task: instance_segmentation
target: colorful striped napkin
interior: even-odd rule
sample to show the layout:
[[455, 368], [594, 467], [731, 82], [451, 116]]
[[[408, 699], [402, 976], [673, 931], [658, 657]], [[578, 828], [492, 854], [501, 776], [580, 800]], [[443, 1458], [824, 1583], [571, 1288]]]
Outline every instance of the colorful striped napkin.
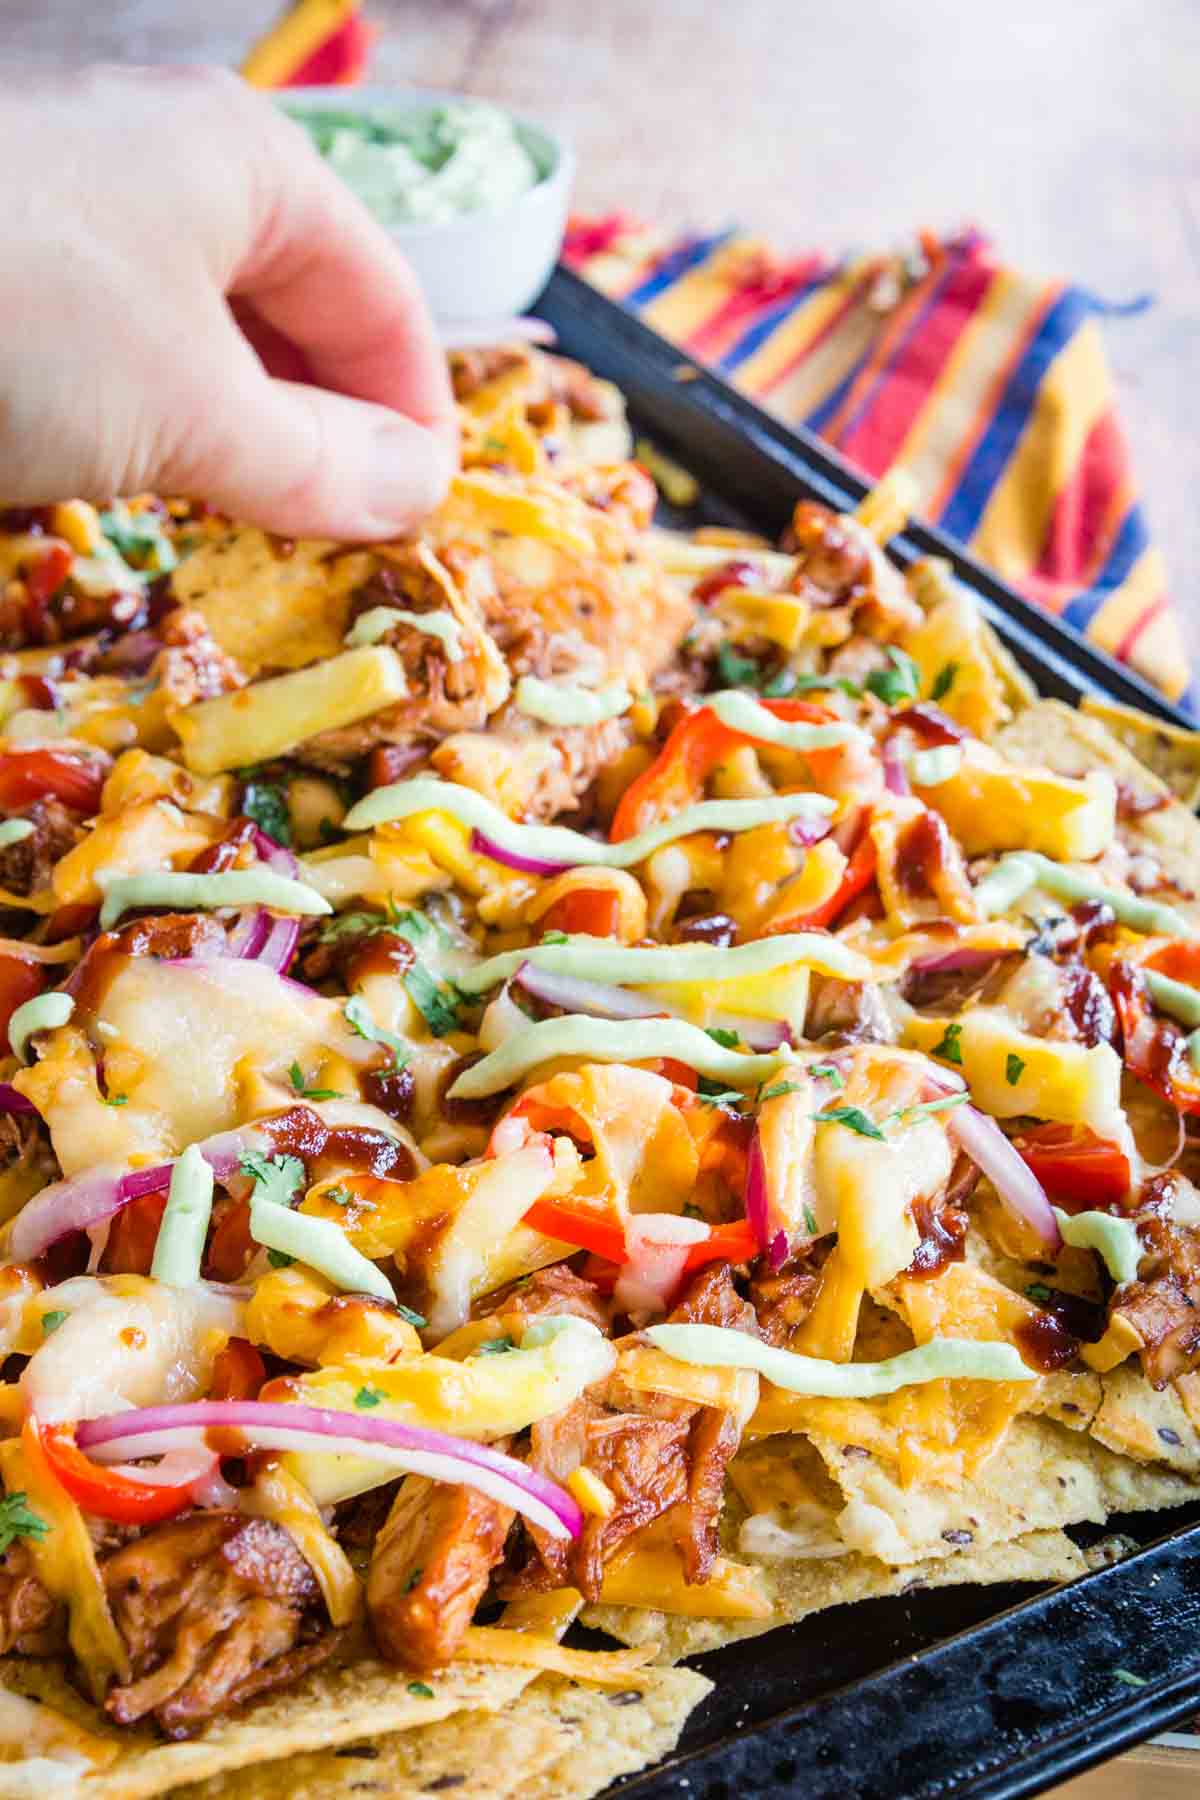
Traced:
[[1137, 495], [1096, 316], [1112, 309], [1070, 283], [1040, 281], [1002, 265], [984, 236], [972, 230], [943, 240], [924, 233], [907, 251], [829, 259], [818, 253], [782, 261], [758, 240], [731, 232], [675, 241], [620, 214], [572, 221], [564, 256], [575, 269], [783, 418], [808, 425], [872, 477], [901, 462], [919, 482], [922, 514], [958, 537], [1031, 599], [1149, 677], [1172, 699], [1200, 711], [1160, 552], [1152, 545]]

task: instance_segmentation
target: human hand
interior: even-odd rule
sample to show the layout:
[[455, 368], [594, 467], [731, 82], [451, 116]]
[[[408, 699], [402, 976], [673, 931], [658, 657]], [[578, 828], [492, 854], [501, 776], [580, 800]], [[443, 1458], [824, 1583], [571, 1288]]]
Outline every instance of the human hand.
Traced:
[[140, 69], [103, 66], [53, 78], [8, 70], [0, 106], [0, 166], [4, 171], [4, 229], [0, 241], [0, 504], [38, 504], [73, 496], [99, 501], [148, 488], [199, 499], [283, 534], [361, 539], [391, 535], [434, 506], [443, 495], [456, 458], [456, 424], [445, 364], [416, 281], [399, 251], [309, 145], [303, 131], [232, 75], [213, 69]]

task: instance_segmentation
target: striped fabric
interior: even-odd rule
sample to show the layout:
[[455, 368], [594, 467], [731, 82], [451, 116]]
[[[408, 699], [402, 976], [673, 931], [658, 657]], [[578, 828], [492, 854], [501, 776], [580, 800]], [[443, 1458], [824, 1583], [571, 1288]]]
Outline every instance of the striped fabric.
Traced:
[[872, 477], [901, 462], [919, 482], [922, 514], [959, 538], [1030, 598], [1154, 681], [1171, 698], [1197, 711], [1187, 654], [1167, 595], [1164, 562], [1151, 542], [1137, 497], [1096, 318], [1102, 305], [1067, 283], [1038, 281], [1003, 266], [976, 231], [943, 240], [925, 235], [905, 254], [779, 260], [758, 241], [730, 232], [673, 242], [621, 215], [572, 222], [565, 253], [570, 266], [786, 420], [810, 426]]

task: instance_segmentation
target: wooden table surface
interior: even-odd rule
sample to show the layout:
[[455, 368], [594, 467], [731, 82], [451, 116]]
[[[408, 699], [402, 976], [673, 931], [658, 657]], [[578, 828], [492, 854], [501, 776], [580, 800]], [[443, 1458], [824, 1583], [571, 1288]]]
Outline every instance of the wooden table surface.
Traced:
[[[1200, 438], [1200, 7], [1190, 0], [1092, 0], [1089, 6], [1015, 0], [991, 8], [955, 0], [861, 0], [856, 7], [781, 0], [370, 0], [369, 11], [385, 28], [372, 70], [377, 80], [473, 92], [537, 114], [570, 135], [579, 155], [579, 207], [624, 207], [648, 217], [706, 228], [737, 220], [787, 248], [891, 244], [914, 226], [978, 222], [1013, 262], [1078, 280], [1111, 300], [1153, 293], [1153, 308], [1108, 326], [1111, 359], [1153, 529], [1166, 552], [1194, 647], [1200, 652]], [[0, 0], [0, 53], [48, 61], [206, 59], [234, 65], [273, 10], [252, 0]], [[1071, 1784], [1071, 1800], [1157, 1799], [1196, 1788], [1178, 1753], [1155, 1751]]]

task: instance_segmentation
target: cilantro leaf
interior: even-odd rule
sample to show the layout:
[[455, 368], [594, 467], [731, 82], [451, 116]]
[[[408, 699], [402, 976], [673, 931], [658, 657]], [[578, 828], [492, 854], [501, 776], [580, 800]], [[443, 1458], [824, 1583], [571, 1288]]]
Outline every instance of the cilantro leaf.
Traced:
[[915, 699], [919, 691], [920, 675], [916, 663], [904, 652], [893, 646], [888, 649], [889, 667], [873, 671], [866, 676], [865, 687], [888, 706]]
[[727, 687], [758, 687], [762, 672], [756, 660], [738, 654], [728, 643], [721, 643], [716, 655], [716, 671], [721, 682]]
[[134, 572], [149, 576], [165, 573], [175, 567], [177, 560], [175, 550], [156, 515], [149, 512], [133, 513], [123, 505], [99, 513], [99, 524], [104, 535]]
[[1009, 1053], [1006, 1058], [1005, 1071], [1006, 1080], [1009, 1085], [1014, 1086], [1018, 1083], [1024, 1071], [1026, 1064], [1024, 1060], [1014, 1053]]
[[712, 1107], [729, 1107], [740, 1108], [743, 1102], [743, 1094], [737, 1090], [720, 1088], [717, 1083], [701, 1078], [697, 1092], [697, 1099], [701, 1104]]
[[509, 1336], [502, 1336], [480, 1342], [475, 1351], [475, 1356], [481, 1356], [505, 1354], [516, 1350], [517, 1346], [514, 1340]]
[[1131, 1672], [1123, 1668], [1114, 1668], [1112, 1672], [1114, 1679], [1126, 1686], [1135, 1689], [1144, 1687], [1149, 1684], [1146, 1679], [1135, 1675]]
[[967, 1093], [960, 1092], [931, 1101], [915, 1104], [889, 1115], [894, 1119], [900, 1121], [909, 1121], [924, 1118], [950, 1109], [966, 1103], [968, 1099]]
[[[796, 693], [817, 690], [838, 690], [853, 699], [861, 698], [864, 690], [860, 684], [849, 677], [807, 673], [803, 674], [787, 671], [788, 687], [781, 692]], [[768, 690], [765, 686], [763, 691], [766, 695]], [[782, 676], [774, 679], [782, 680]]]
[[355, 995], [346, 1002], [343, 1013], [347, 1023], [356, 1035], [381, 1044], [392, 1051], [393, 1067], [397, 1069], [405, 1067], [410, 1059], [409, 1046], [399, 1037], [374, 1023], [364, 998], [360, 995]]
[[1053, 1297], [1051, 1289], [1042, 1283], [1033, 1283], [1025, 1287], [1025, 1296], [1041, 1305], [1049, 1303]]
[[381, 1390], [364, 1385], [355, 1393], [354, 1404], [357, 1409], [370, 1409], [378, 1406], [386, 1396]]
[[809, 1072], [811, 1077], [828, 1080], [835, 1090], [843, 1088], [845, 1084], [845, 1080], [837, 1066], [832, 1064], [810, 1065]]
[[939, 1043], [933, 1047], [931, 1054], [961, 1067], [963, 1060], [960, 1042], [963, 1026], [959, 1023], [952, 1023], [947, 1025], [943, 1036]]
[[803, 1209], [803, 1217], [806, 1230], [815, 1237], [818, 1232], [818, 1224], [814, 1213], [810, 1205], [806, 1203]]
[[420, 1580], [424, 1570], [418, 1566], [411, 1571], [403, 1586], [402, 1592], [407, 1593], [412, 1591], [416, 1586]]
[[244, 785], [241, 807], [242, 814], [251, 819], [269, 837], [278, 843], [287, 846], [292, 843], [292, 830], [286, 793], [283, 787], [273, 783], [250, 781]]
[[324, 1191], [323, 1198], [334, 1204], [344, 1207], [348, 1207], [354, 1203], [357, 1197], [350, 1189], [340, 1184], [336, 1184]]
[[267, 1249], [267, 1260], [272, 1268], [281, 1269], [292, 1266], [296, 1259], [287, 1253], [274, 1249]]
[[16, 1538], [23, 1537], [41, 1540], [51, 1531], [51, 1525], [27, 1505], [27, 1494], [23, 1491], [14, 1491], [0, 1500], [0, 1553], [6, 1552]]
[[407, 1691], [415, 1697], [430, 1699], [434, 1697], [434, 1690], [430, 1685], [422, 1681], [413, 1680], [407, 1684]]
[[758, 1097], [760, 1101], [766, 1101], [778, 1097], [782, 1097], [800, 1090], [800, 1084], [793, 1082], [781, 1081], [761, 1090]]
[[302, 1070], [297, 1062], [293, 1062], [288, 1072], [295, 1093], [300, 1097], [311, 1100], [320, 1101], [344, 1098], [343, 1094], [336, 1090], [314, 1087], [306, 1087]]
[[289, 1206], [305, 1179], [305, 1166], [299, 1158], [292, 1156], [267, 1156], [251, 1151], [242, 1154], [239, 1160], [240, 1169], [256, 1183], [253, 1200]]
[[42, 1328], [45, 1335], [51, 1334], [64, 1322], [68, 1315], [65, 1310], [54, 1310], [43, 1314], [41, 1320]]
[[706, 1028], [706, 1033], [718, 1046], [729, 1049], [736, 1049], [740, 1039], [738, 1033], [732, 1029], [720, 1027]]
[[568, 939], [568, 933], [561, 931], [552, 930], [544, 932], [540, 941], [545, 945], [557, 945], [566, 943]]
[[110, 1107], [122, 1107], [126, 1105], [128, 1101], [128, 1096], [124, 1093], [119, 1094], [104, 1095], [104, 1104]]
[[939, 702], [949, 693], [959, 671], [960, 665], [957, 661], [951, 660], [944, 664], [935, 678], [930, 695], [932, 701]]
[[884, 1140], [884, 1133], [862, 1109], [851, 1106], [841, 1106], [828, 1108], [812, 1116], [817, 1124], [841, 1124], [860, 1135], [875, 1139]]

